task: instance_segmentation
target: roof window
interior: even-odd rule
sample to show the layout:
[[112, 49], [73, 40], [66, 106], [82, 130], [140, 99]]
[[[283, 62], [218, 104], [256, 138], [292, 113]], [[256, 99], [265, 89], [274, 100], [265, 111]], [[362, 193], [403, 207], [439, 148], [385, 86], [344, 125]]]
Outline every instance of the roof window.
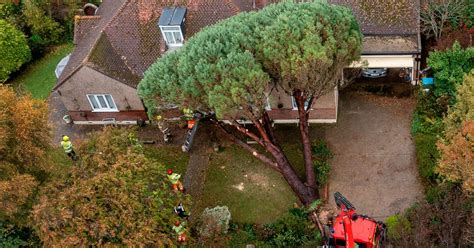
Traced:
[[182, 46], [184, 41], [184, 24], [185, 20], [186, 8], [184, 7], [165, 7], [162, 12], [160, 18], [158, 22], [159, 27], [163, 37], [168, 47], [175, 47]]

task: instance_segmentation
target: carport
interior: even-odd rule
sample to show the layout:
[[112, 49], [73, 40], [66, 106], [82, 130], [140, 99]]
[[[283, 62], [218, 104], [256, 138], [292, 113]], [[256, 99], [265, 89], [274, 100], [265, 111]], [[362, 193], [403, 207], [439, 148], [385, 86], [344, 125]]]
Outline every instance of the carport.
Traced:
[[410, 74], [409, 79], [413, 85], [417, 84], [418, 73], [420, 65], [420, 52], [419, 35], [370, 35], [363, 38], [363, 49], [360, 61], [353, 63], [349, 68], [387, 68], [391, 75], [397, 74], [402, 71]]

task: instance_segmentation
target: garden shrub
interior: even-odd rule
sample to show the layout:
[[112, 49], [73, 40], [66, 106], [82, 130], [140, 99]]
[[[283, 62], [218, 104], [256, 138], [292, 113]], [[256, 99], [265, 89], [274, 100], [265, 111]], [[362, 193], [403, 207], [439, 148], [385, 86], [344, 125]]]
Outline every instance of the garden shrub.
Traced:
[[387, 234], [389, 239], [392, 240], [399, 240], [405, 235], [411, 231], [411, 226], [409, 221], [405, 216], [397, 214], [390, 216], [385, 220], [385, 225], [386, 223], [388, 231]]
[[448, 110], [448, 115], [444, 119], [445, 131], [445, 135], [448, 139], [454, 136], [460, 130], [462, 122], [465, 121], [474, 120], [474, 68], [470, 73], [466, 74], [462, 84], [458, 86], [456, 96], [456, 104]]
[[462, 81], [464, 74], [469, 72], [474, 66], [474, 47], [463, 49], [457, 41], [452, 48], [445, 51], [437, 51], [430, 53], [427, 63], [434, 70], [435, 83], [434, 92], [436, 97], [447, 96], [449, 99], [449, 104], [452, 105], [455, 101], [456, 88]]
[[20, 227], [4, 222], [0, 222], [0, 247], [5, 248], [29, 247], [42, 247], [41, 241], [39, 239], [36, 235], [33, 229], [26, 227]]
[[0, 19], [9, 20], [12, 18], [16, 17], [19, 13], [20, 12], [20, 8], [16, 5], [11, 3], [0, 3]]
[[329, 159], [333, 158], [333, 154], [324, 140], [316, 140], [312, 142], [313, 163], [315, 170], [317, 182], [321, 185], [325, 185], [328, 181], [331, 168], [328, 162]]
[[32, 53], [32, 57], [34, 58], [38, 58], [42, 56], [45, 52], [46, 51], [46, 47], [48, 44], [48, 42], [40, 36], [35, 34], [28, 38], [28, 43]]
[[0, 83], [4, 83], [9, 77], [12, 72], [17, 71], [20, 67], [31, 59], [31, 53], [29, 48], [25, 37], [22, 32], [17, 29], [16, 27], [4, 20], [0, 20]]
[[45, 11], [38, 6], [38, 3], [32, 0], [28, 0], [24, 2], [23, 13], [26, 23], [30, 29], [32, 36], [35, 35], [41, 37], [33, 39], [34, 44], [37, 45], [42, 44], [37, 41], [42, 40], [45, 44], [50, 45], [58, 44], [64, 40], [64, 30], [61, 25], [52, 18], [46, 15]]
[[266, 225], [251, 224], [235, 225], [235, 228], [231, 228], [231, 238], [228, 242], [228, 246], [233, 247], [241, 247], [246, 244], [252, 243], [259, 247], [316, 247], [321, 245], [322, 239], [321, 234], [314, 225], [308, 218], [307, 210], [300, 208], [292, 208], [284, 215], [274, 222]]
[[227, 206], [219, 206], [212, 208], [206, 208], [203, 212], [200, 218], [200, 222], [198, 227], [198, 231], [201, 238], [207, 239], [211, 239], [219, 235], [226, 234], [228, 231], [231, 218], [231, 214]]
[[404, 233], [397, 238], [391, 238], [390, 229], [388, 233], [391, 244], [395, 247], [469, 247], [469, 240], [473, 240], [471, 217], [473, 213], [472, 209], [473, 205], [473, 201], [465, 196], [457, 185], [449, 184], [443, 184], [436, 187], [437, 196], [433, 198], [431, 202], [424, 200], [414, 206], [404, 213], [404, 218], [409, 219], [410, 225], [409, 232]]
[[439, 159], [439, 153], [436, 146], [437, 138], [436, 134], [426, 134], [422, 133], [415, 136], [416, 156], [419, 173], [421, 177], [429, 182], [433, 182], [436, 178], [435, 168], [436, 168], [438, 157]]
[[266, 237], [266, 242], [264, 243], [273, 247], [298, 247], [306, 243], [311, 243], [309, 242], [315, 241], [319, 243], [321, 241], [321, 237], [319, 232], [308, 219], [306, 211], [298, 208], [288, 210], [290, 211], [280, 218], [275, 222], [265, 226], [272, 235]]
[[469, 195], [474, 195], [474, 168], [473, 164], [474, 158], [474, 151], [472, 148], [474, 145], [474, 91], [474, 69], [470, 73], [466, 75], [462, 84], [458, 86], [456, 96], [456, 104], [449, 109], [448, 114], [444, 119], [445, 129], [443, 138], [438, 141], [437, 145], [440, 152], [440, 160], [436, 170], [447, 180], [451, 182], [459, 183], [462, 187], [465, 193]]
[[449, 181], [461, 184], [464, 192], [469, 195], [474, 196], [474, 124], [474, 120], [467, 120], [463, 122], [463, 126], [459, 129], [458, 133], [445, 141], [441, 141], [437, 143], [441, 156], [436, 171]]

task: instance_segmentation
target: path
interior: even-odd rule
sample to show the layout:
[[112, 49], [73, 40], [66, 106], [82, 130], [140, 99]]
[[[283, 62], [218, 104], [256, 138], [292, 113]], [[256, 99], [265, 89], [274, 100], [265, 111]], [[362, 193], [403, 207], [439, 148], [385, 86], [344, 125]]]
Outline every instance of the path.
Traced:
[[194, 139], [193, 144], [189, 153], [190, 156], [184, 179], [184, 185], [186, 192], [191, 195], [193, 200], [198, 201], [201, 197], [203, 192], [209, 161], [210, 152], [211, 146], [211, 142], [209, 136], [210, 131], [208, 126], [204, 125], [201, 123]]
[[365, 214], [380, 219], [384, 219], [388, 216], [402, 211], [410, 206], [422, 196], [422, 186], [417, 176], [415, 149], [410, 133], [411, 114], [416, 103], [413, 98], [393, 98], [371, 95], [366, 93], [342, 92], [340, 100], [340, 109], [337, 124], [326, 129], [325, 135], [328, 142], [335, 155], [331, 162], [332, 166], [330, 181], [330, 203], [334, 205], [333, 193], [338, 190], [349, 199], [358, 210], [359, 214]]
[[51, 127], [52, 136], [54, 145], [59, 144], [61, 139], [62, 135], [68, 135], [72, 141], [79, 139], [84, 139], [87, 133], [91, 131], [100, 129], [102, 126], [79, 125], [67, 124], [63, 121], [63, 116], [67, 114], [67, 111], [59, 96], [57, 92], [52, 92], [48, 99], [49, 109], [49, 120]]

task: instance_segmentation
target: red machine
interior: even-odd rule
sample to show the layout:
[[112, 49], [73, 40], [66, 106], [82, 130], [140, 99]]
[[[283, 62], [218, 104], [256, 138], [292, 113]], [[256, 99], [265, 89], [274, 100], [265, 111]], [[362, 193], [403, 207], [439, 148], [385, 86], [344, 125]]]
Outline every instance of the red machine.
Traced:
[[384, 247], [386, 228], [384, 223], [363, 215], [356, 215], [355, 208], [341, 193], [337, 192], [334, 195], [336, 204], [341, 210], [329, 230], [330, 233], [326, 234], [329, 241], [327, 247], [345, 248], [380, 248]]

